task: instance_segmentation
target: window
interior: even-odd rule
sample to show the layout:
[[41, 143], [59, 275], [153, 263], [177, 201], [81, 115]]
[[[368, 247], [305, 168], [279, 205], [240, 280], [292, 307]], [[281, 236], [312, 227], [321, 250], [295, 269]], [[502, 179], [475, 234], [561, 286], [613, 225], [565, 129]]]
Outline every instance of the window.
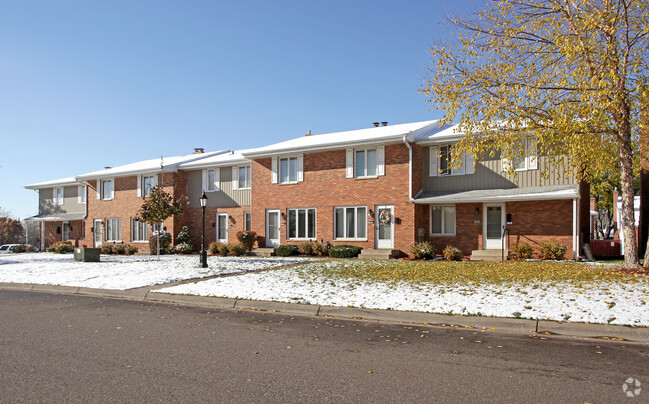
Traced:
[[373, 177], [385, 175], [385, 166], [384, 162], [385, 158], [384, 146], [380, 146], [374, 149], [347, 149], [346, 156], [346, 178], [356, 178]]
[[357, 206], [355, 207], [341, 207], [335, 208], [334, 220], [335, 236], [336, 239], [367, 239], [367, 209], [363, 206]]
[[121, 241], [121, 218], [107, 218], [106, 221], [106, 241]]
[[524, 156], [517, 156], [512, 159], [502, 159], [502, 167], [503, 171], [508, 171], [511, 167], [516, 171], [524, 171], [537, 169], [538, 167], [537, 159], [535, 150], [534, 139], [525, 139], [517, 142], [513, 149], [518, 150], [524, 149]]
[[251, 229], [251, 212], [245, 212], [244, 215], [244, 231], [250, 231]]
[[220, 182], [220, 168], [214, 168], [212, 169], [206, 169], [202, 171], [202, 188], [203, 192], [213, 192], [219, 190]]
[[149, 233], [148, 229], [149, 227], [147, 223], [139, 221], [131, 217], [131, 241], [136, 242], [145, 242], [149, 241]]
[[433, 205], [431, 207], [430, 222], [431, 220], [430, 229], [431, 235], [455, 235], [455, 226], [456, 218], [454, 205]]
[[64, 198], [63, 193], [63, 188], [61, 187], [56, 187], [58, 188], [54, 188], [53, 195], [54, 205], [60, 206], [63, 205]]
[[86, 196], [87, 190], [86, 185], [81, 185], [79, 186], [78, 187], [78, 203], [81, 204], [85, 204], [86, 202]]
[[233, 183], [233, 189], [249, 189], [251, 186], [251, 166], [241, 166], [239, 167], [233, 167], [232, 169], [233, 179], [232, 177]]
[[451, 163], [454, 153], [454, 144], [445, 144], [443, 145], [430, 146], [429, 165], [429, 176], [461, 175], [468, 174], [474, 174], [475, 170], [475, 161], [473, 155], [470, 153], [463, 154], [458, 158], [462, 166], [457, 168], [451, 168]]
[[81, 221], [81, 232], [79, 236], [79, 239], [85, 239], [85, 234], [86, 230], [85, 221]]
[[155, 187], [157, 187], [157, 176], [143, 176], [142, 179], [142, 191], [143, 189], [142, 196], [144, 197], [148, 196]]
[[280, 164], [279, 173], [280, 183], [284, 183], [297, 182], [297, 157], [291, 157], [289, 158], [282, 158], [279, 160]]
[[100, 183], [100, 199], [113, 199], [114, 195], [113, 180], [111, 179], [109, 180], [101, 180]]
[[315, 238], [316, 232], [316, 208], [309, 208], [307, 209], [288, 209], [288, 213], [287, 228], [288, 226], [287, 235], [288, 239], [311, 239]]

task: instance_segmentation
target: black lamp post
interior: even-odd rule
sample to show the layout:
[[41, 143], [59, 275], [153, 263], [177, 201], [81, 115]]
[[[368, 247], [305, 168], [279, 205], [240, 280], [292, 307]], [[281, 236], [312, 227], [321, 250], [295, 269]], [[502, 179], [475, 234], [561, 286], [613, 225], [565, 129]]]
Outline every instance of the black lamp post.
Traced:
[[208, 267], [207, 262], [207, 256], [205, 248], [205, 242], [204, 238], [205, 232], [205, 210], [208, 198], [204, 192], [200, 199], [200, 204], [202, 208], [202, 223], [201, 246], [201, 255], [200, 259], [201, 261], [201, 265], [204, 269]]

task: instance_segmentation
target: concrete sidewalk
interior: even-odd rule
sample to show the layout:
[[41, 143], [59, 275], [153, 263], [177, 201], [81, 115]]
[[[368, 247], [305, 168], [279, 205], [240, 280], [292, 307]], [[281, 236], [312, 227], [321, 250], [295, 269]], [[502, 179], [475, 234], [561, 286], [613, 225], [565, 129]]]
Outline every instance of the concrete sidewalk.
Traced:
[[0, 290], [19, 290], [48, 293], [62, 293], [153, 302], [159, 302], [197, 306], [249, 310], [258, 310], [308, 316], [323, 316], [402, 323], [414, 323], [438, 326], [452, 326], [490, 331], [499, 331], [530, 334], [543, 334], [631, 341], [649, 343], [649, 328], [612, 325], [559, 322], [553, 321], [489, 317], [449, 315], [419, 312], [311, 305], [227, 298], [208, 297], [159, 293], [151, 293], [151, 290], [170, 285], [159, 285], [127, 290], [117, 290], [35, 284], [0, 283]]

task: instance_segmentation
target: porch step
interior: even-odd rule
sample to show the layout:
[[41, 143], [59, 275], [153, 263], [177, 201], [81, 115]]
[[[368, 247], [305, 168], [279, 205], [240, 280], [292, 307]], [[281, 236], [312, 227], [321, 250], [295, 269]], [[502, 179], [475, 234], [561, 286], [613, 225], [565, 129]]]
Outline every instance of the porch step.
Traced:
[[[501, 261], [503, 256], [503, 251], [500, 249], [489, 249], [485, 250], [473, 250], [470, 259], [472, 261]], [[504, 255], [505, 259], [507, 259], [510, 250], [505, 250]]]
[[357, 258], [362, 259], [384, 259], [397, 258], [400, 254], [398, 250], [390, 249], [363, 249]]
[[274, 256], [274, 248], [253, 248], [251, 252], [248, 253], [249, 256], [253, 256], [268, 257]]

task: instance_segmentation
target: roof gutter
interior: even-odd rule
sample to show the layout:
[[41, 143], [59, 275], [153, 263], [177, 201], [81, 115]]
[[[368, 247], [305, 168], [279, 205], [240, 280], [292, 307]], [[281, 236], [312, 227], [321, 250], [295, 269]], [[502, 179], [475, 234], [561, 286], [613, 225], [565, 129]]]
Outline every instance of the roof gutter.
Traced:
[[409, 153], [409, 168], [408, 172], [409, 176], [408, 189], [408, 194], [410, 202], [414, 202], [414, 200], [412, 194], [412, 158], [413, 160], [412, 153], [412, 148], [409, 143], [408, 140], [408, 134], [405, 134], [402, 139], [404, 144], [405, 144], [408, 149]]

